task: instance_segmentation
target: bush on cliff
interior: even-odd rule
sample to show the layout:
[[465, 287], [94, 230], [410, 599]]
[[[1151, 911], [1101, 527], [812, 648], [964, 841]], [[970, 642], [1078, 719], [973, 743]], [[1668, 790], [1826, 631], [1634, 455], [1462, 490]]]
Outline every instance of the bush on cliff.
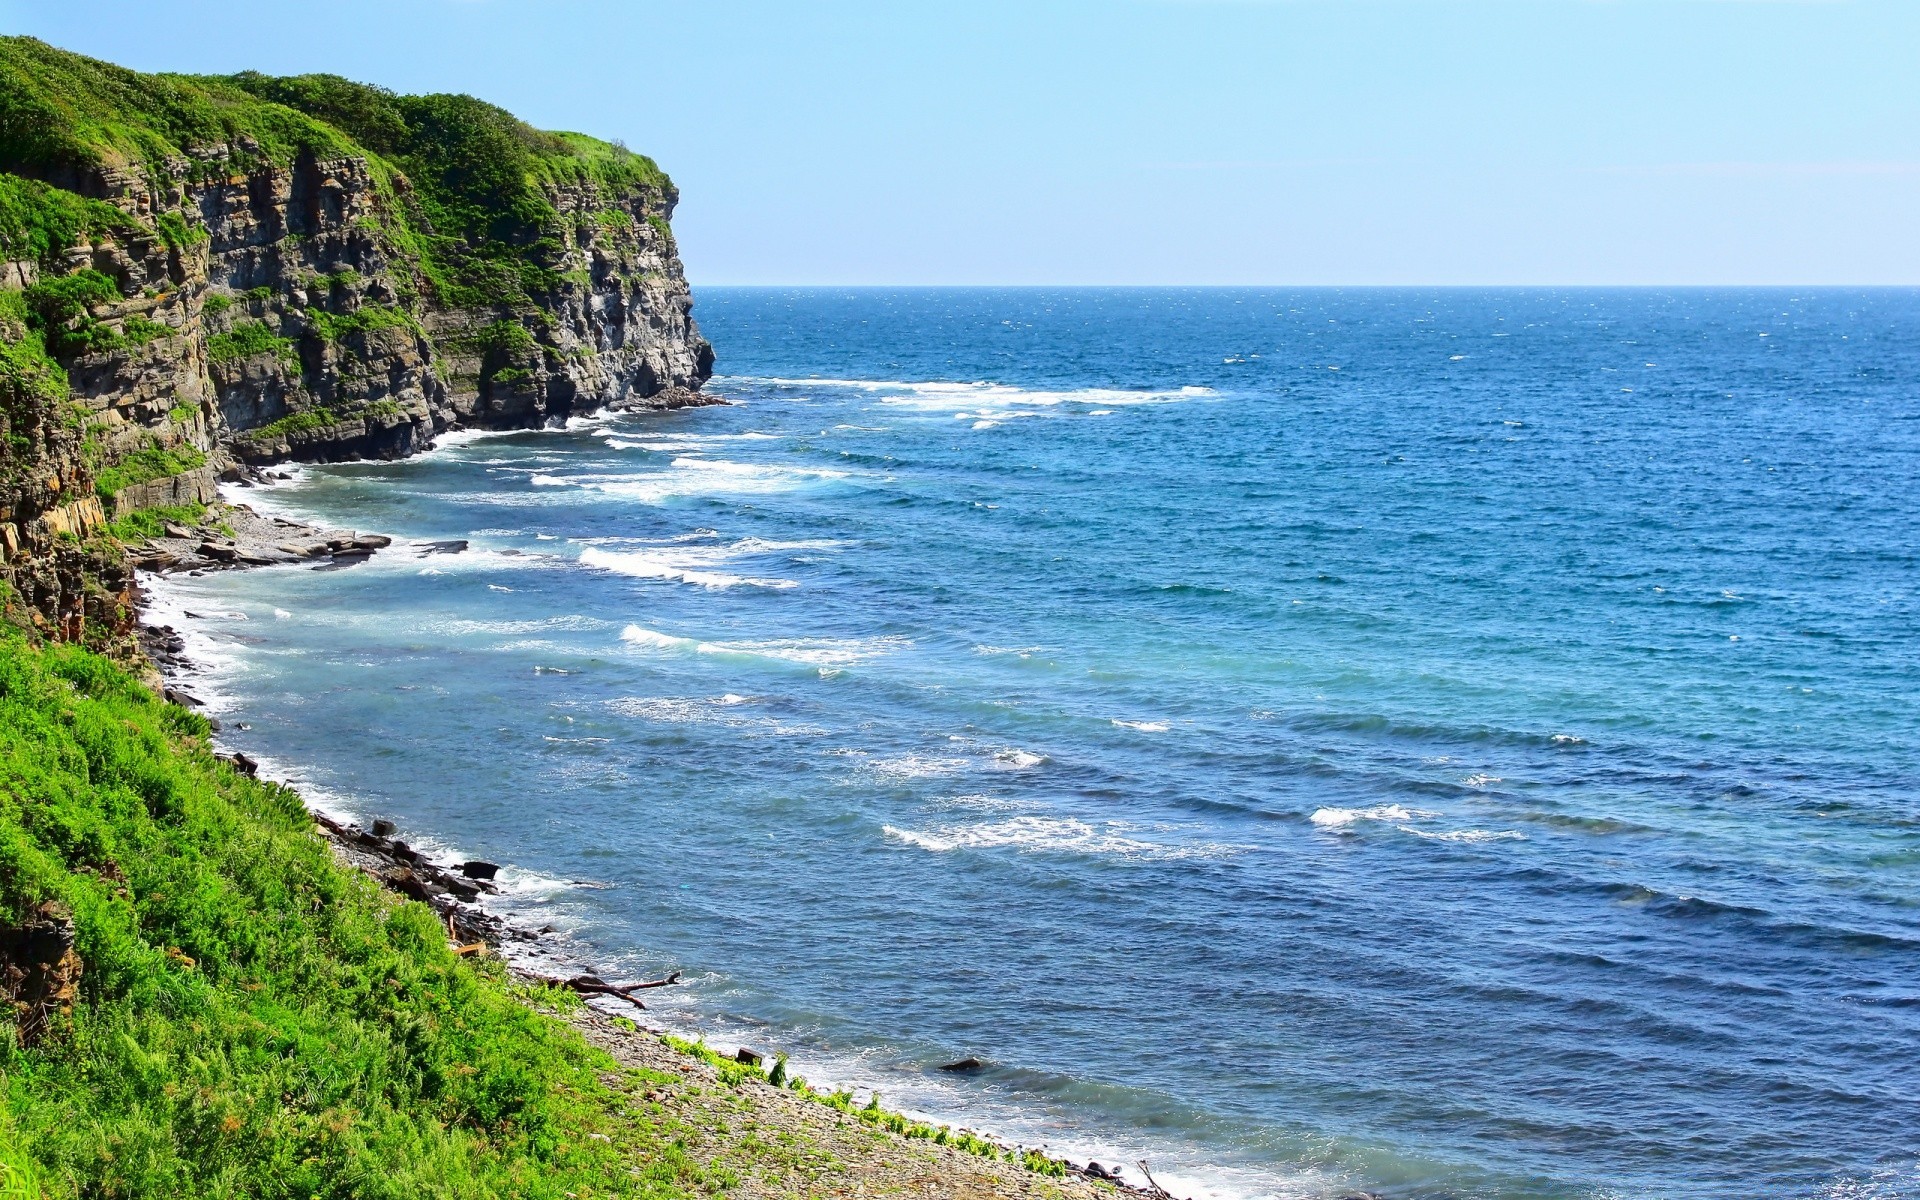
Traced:
[[156, 699], [115, 663], [69, 646], [38, 647], [0, 637], [0, 948], [31, 922], [68, 921], [81, 970], [70, 1013], [46, 1006], [30, 1015], [0, 1003], [0, 1162], [48, 1197], [584, 1197], [681, 1195], [711, 1185], [662, 1127], [623, 1112], [601, 1073], [617, 1068], [563, 1025], [524, 1006], [498, 966], [456, 958], [431, 910], [395, 899], [335, 862], [292, 791], [238, 775], [211, 755], [203, 718]]

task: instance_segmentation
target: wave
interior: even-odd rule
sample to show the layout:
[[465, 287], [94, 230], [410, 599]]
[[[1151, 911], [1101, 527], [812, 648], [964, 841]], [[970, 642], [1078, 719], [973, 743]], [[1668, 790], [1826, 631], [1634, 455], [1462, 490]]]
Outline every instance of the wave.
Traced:
[[514, 635], [553, 631], [591, 631], [610, 627], [613, 622], [578, 614], [571, 614], [563, 616], [516, 620], [487, 620], [457, 619], [434, 622], [427, 627], [434, 632], [456, 636], [465, 636], [491, 634]]
[[894, 653], [913, 644], [909, 638], [894, 636], [858, 639], [804, 638], [733, 642], [712, 642], [666, 634], [630, 623], [621, 631], [621, 640], [631, 646], [685, 655], [707, 655], [769, 660], [819, 667], [840, 667], [867, 661]]
[[1409, 826], [1402, 826], [1400, 831], [1431, 840], [1477, 844], [1506, 840], [1529, 840], [1527, 835], [1518, 831], [1506, 830], [1497, 831], [1476, 829], [1449, 831], [1428, 831]]
[[1423, 810], [1410, 809], [1398, 804], [1390, 804], [1363, 809], [1324, 807], [1318, 809], [1309, 817], [1310, 823], [1323, 828], [1337, 829], [1346, 828], [1364, 820], [1394, 822], [1404, 822], [1435, 817], [1439, 814]]
[[1212, 388], [1193, 386], [1165, 389], [1086, 388], [1057, 390], [1028, 388], [991, 382], [859, 380], [831, 378], [805, 379], [778, 377], [733, 377], [731, 381], [785, 388], [837, 388], [873, 393], [883, 404], [925, 411], [949, 413], [986, 406], [999, 412], [972, 414], [983, 420], [998, 421], [1025, 414], [1016, 409], [1070, 406], [1111, 407], [1176, 403], [1218, 396]]
[[603, 475], [599, 474], [565, 475], [534, 473], [528, 481], [536, 487], [588, 489], [653, 505], [672, 499], [714, 496], [775, 494], [820, 486], [848, 477], [848, 472], [817, 468], [801, 468], [767, 464], [751, 464], [682, 455], [671, 461], [670, 470], [640, 474]]
[[1429, 840], [1469, 844], [1481, 844], [1498, 841], [1527, 841], [1529, 836], [1518, 831], [1473, 829], [1455, 830], [1430, 830], [1417, 827], [1416, 822], [1438, 818], [1441, 814], [1428, 810], [1414, 809], [1398, 804], [1388, 804], [1363, 809], [1323, 807], [1311, 814], [1309, 821], [1317, 827], [1332, 830], [1350, 830], [1364, 821], [1385, 822], [1401, 832]]
[[929, 832], [882, 825], [883, 836], [902, 844], [937, 853], [965, 850], [1013, 849], [1018, 851], [1111, 855], [1138, 859], [1171, 860], [1224, 857], [1250, 848], [1222, 843], [1166, 844], [1129, 836], [1139, 828], [1125, 821], [1104, 821], [1097, 825], [1075, 818], [1024, 816], [980, 824], [947, 826]]
[[1148, 733], [1161, 733], [1168, 732], [1170, 728], [1169, 723], [1156, 721], [1131, 721], [1114, 718], [1109, 720], [1112, 726]]
[[711, 724], [733, 729], [758, 730], [781, 736], [823, 736], [830, 730], [814, 725], [784, 723], [771, 716], [734, 710], [750, 703], [750, 698], [729, 694], [717, 698], [627, 697], [604, 702], [607, 709], [622, 716], [661, 724], [678, 725]]
[[579, 560], [583, 565], [637, 578], [663, 579], [713, 589], [747, 586], [779, 590], [797, 587], [799, 582], [789, 579], [745, 576], [700, 568], [725, 562], [731, 556], [709, 550], [646, 553], [640, 552], [617, 553], [590, 547], [581, 552]]

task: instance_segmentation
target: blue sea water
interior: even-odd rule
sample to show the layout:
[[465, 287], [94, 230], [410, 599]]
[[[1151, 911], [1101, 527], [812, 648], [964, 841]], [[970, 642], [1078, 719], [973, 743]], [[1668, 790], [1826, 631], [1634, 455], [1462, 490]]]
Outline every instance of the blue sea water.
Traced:
[[[280, 569], [172, 580], [157, 589], [193, 634], [234, 743], [351, 814], [392, 816], [416, 843], [508, 863], [506, 907], [630, 976], [682, 969], [691, 986], [659, 993], [656, 1015], [918, 1111], [1110, 1161], [1146, 1160], [1184, 1195], [1320, 1196], [1363, 1187], [1391, 1197], [1920, 1197], [1920, 294], [1904, 291], [701, 290], [698, 305], [732, 406], [575, 422], [563, 430], [452, 439], [416, 461], [314, 468], [248, 502], [408, 541], [469, 538], [466, 554], [423, 556], [401, 545], [350, 571]], [[992, 1064], [976, 1077], [933, 1069], [968, 1054]]]

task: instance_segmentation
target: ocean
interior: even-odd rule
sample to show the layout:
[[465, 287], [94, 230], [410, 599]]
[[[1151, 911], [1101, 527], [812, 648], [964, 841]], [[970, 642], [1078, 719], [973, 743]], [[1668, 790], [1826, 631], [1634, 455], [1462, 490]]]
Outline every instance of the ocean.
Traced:
[[[1920, 1197], [1920, 291], [699, 289], [696, 315], [717, 349], [720, 407], [575, 420], [562, 430], [453, 436], [415, 460], [316, 467], [234, 497], [271, 512], [395, 536], [397, 545], [352, 570], [266, 569], [160, 581], [155, 612], [187, 633], [223, 737], [336, 813], [390, 817], [416, 846], [506, 864], [500, 909], [627, 978], [682, 970], [689, 985], [648, 994], [660, 1023], [790, 1057], [795, 1071], [911, 1111], [1152, 1174], [1184, 1197], [1326, 1197], [1361, 1188], [1392, 1198]], [[424, 554], [410, 543], [466, 538], [466, 552]]]

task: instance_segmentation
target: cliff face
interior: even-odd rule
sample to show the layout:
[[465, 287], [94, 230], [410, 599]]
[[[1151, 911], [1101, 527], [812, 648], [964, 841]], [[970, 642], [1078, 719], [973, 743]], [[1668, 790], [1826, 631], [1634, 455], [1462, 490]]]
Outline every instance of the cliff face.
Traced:
[[406, 456], [446, 429], [531, 427], [609, 406], [664, 407], [693, 403], [712, 370], [669, 225], [678, 192], [649, 159], [582, 135], [543, 133], [469, 96], [404, 97], [329, 76], [145, 76], [19, 38], [0, 38], [0, 392], [7, 430], [0, 467], [0, 545], [18, 605], [52, 634], [74, 636], [87, 623], [124, 627], [126, 582], [101, 531], [144, 510], [212, 501], [216, 478], [274, 461]]

